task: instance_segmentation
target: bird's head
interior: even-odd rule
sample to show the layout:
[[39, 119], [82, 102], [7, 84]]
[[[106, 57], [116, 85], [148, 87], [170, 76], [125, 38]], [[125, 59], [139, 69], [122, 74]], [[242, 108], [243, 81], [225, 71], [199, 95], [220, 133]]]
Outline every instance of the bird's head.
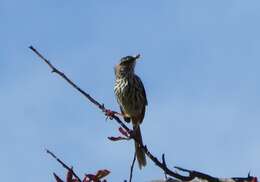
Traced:
[[139, 54], [135, 56], [127, 56], [120, 59], [120, 63], [116, 65], [115, 70], [115, 72], [116, 76], [121, 77], [122, 77], [134, 74], [134, 70], [136, 62], [138, 59], [139, 57], [140, 59], [140, 54]]

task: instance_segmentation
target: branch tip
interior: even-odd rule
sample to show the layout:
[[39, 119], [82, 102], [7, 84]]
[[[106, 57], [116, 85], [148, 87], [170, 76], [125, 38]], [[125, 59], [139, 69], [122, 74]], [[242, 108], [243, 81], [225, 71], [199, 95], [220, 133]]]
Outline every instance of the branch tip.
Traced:
[[181, 171], [185, 172], [190, 173], [193, 171], [186, 169], [176, 166], [174, 168]]
[[165, 167], [167, 167], [165, 159], [165, 154], [163, 152], [162, 157], [162, 162]]

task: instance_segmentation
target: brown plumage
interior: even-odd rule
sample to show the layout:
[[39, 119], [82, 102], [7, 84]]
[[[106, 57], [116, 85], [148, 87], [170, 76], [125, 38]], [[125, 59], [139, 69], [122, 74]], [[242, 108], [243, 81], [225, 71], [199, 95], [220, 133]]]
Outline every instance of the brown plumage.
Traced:
[[[147, 100], [145, 90], [143, 84], [141, 80], [134, 72], [136, 61], [141, 55], [136, 56], [131, 56], [123, 57], [120, 61], [120, 63], [116, 65], [115, 70], [115, 75], [116, 77], [114, 90], [117, 98], [117, 101], [120, 106], [120, 108], [126, 122], [132, 122], [135, 135], [140, 144], [142, 141], [142, 137], [141, 133], [140, 126], [144, 118], [146, 105], [147, 105]], [[146, 161], [145, 154], [136, 141], [135, 143], [135, 148], [138, 162], [140, 169], [146, 165]]]

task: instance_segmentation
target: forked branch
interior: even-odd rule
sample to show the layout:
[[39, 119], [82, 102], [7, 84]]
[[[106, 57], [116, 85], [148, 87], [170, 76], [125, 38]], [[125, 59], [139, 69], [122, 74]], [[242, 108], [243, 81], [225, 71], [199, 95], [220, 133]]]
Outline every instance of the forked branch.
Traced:
[[[52, 65], [50, 61], [48, 60], [39, 52], [32, 46], [28, 47], [38, 56], [51, 68], [52, 72], [57, 74], [63, 78], [65, 80], [74, 88], [79, 91], [82, 95], [92, 103], [95, 105], [111, 119], [113, 119], [122, 127], [129, 133], [131, 138], [138, 142], [138, 141], [135, 137], [135, 135], [132, 135], [132, 130], [128, 128], [120, 118], [114, 113], [117, 113], [105, 108], [104, 104], [100, 103], [87, 93], [83, 90], [62, 72]], [[147, 146], [140, 143], [139, 143], [141, 147], [149, 158], [160, 168], [164, 171], [164, 173], [179, 180], [184, 181], [191, 181], [196, 178], [202, 179], [207, 181], [210, 182], [221, 182], [221, 179], [219, 178], [212, 177], [206, 174], [195, 171], [188, 170], [178, 167], [174, 167], [177, 169], [181, 171], [187, 172], [189, 175], [187, 176], [181, 175], [176, 172], [175, 172], [168, 168], [165, 162], [164, 155], [162, 161], [158, 160], [158, 158], [156, 157], [149, 151]], [[249, 175], [248, 177], [242, 178], [227, 178], [233, 180], [237, 182], [257, 182], [257, 178]]]

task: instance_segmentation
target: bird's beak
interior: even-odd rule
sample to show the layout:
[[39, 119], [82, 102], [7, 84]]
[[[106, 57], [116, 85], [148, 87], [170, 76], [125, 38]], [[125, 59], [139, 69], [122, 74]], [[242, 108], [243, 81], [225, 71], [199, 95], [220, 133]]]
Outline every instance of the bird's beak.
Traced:
[[138, 54], [134, 56], [136, 62], [140, 57], [140, 54]]

